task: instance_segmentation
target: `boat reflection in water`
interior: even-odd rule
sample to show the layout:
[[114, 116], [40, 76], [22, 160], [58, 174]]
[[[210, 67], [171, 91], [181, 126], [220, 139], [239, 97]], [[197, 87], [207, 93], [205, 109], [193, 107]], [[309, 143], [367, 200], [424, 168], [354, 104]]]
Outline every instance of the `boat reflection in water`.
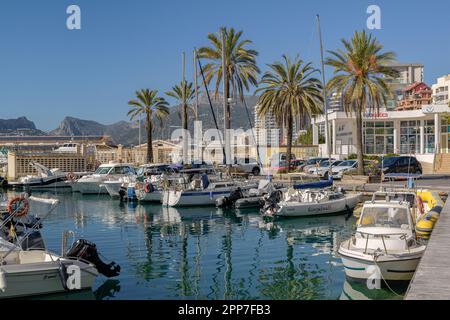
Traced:
[[365, 281], [358, 281], [347, 279], [344, 284], [342, 292], [339, 299], [342, 300], [402, 300], [405, 293], [408, 287], [408, 284], [392, 285], [391, 284], [390, 289], [385, 287], [381, 289], [369, 289]]

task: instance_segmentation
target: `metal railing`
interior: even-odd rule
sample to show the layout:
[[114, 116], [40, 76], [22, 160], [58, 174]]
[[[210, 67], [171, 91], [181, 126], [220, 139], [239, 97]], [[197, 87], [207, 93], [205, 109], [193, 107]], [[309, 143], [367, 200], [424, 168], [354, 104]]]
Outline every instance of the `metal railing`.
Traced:
[[[379, 234], [373, 234], [365, 232], [360, 231], [356, 231], [354, 235], [348, 240], [348, 250], [350, 250], [351, 244], [355, 242], [356, 240], [356, 235], [359, 234], [361, 235], [363, 239], [366, 239], [364, 251], [363, 254], [368, 254], [368, 248], [369, 240], [372, 236], [373, 239], [380, 238], [381, 238], [383, 245], [385, 254], [389, 254], [386, 246], [386, 242], [385, 239], [389, 239], [389, 238], [394, 236], [398, 236], [400, 240], [404, 240], [409, 253], [410, 251], [410, 247], [415, 244], [417, 244], [417, 242], [413, 239], [414, 240], [412, 244], [409, 243], [407, 238], [409, 234], [405, 233], [401, 233]], [[378, 249], [373, 251], [374, 252], [381, 249], [379, 247]]]

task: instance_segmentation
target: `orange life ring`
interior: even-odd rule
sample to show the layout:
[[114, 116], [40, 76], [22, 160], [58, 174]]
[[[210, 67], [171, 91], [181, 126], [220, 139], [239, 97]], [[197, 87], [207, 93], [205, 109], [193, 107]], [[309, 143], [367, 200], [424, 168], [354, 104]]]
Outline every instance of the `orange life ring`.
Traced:
[[144, 190], [146, 193], [150, 193], [150, 184], [149, 183], [145, 183], [144, 186]]
[[417, 207], [421, 215], [424, 214], [425, 208], [424, 210], [424, 206], [423, 199], [420, 197], [422, 196], [417, 196], [416, 199]]
[[7, 209], [9, 214], [13, 214], [15, 211], [18, 218], [27, 214], [29, 210], [29, 201], [23, 196], [17, 196], [12, 199], [8, 202]]

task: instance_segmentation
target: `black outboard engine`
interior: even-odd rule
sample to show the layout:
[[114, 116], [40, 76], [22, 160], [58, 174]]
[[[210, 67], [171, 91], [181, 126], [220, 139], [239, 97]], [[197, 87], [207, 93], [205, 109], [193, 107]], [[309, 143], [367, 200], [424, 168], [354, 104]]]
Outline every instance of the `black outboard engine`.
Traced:
[[216, 200], [216, 206], [219, 208], [232, 208], [236, 202], [238, 200], [244, 197], [241, 188], [237, 188], [236, 190], [232, 191], [228, 197], [221, 197]]
[[80, 258], [85, 260], [94, 264], [96, 268], [100, 273], [109, 278], [119, 276], [121, 267], [114, 262], [107, 264], [103, 262], [100, 258], [95, 244], [87, 240], [83, 239], [78, 239], [72, 246], [69, 250], [65, 256], [75, 258]]
[[279, 190], [277, 190], [270, 193], [270, 194], [265, 197], [265, 201], [264, 205], [260, 211], [262, 215], [273, 215], [273, 214], [278, 208], [278, 204], [281, 200], [282, 196], [282, 192]]

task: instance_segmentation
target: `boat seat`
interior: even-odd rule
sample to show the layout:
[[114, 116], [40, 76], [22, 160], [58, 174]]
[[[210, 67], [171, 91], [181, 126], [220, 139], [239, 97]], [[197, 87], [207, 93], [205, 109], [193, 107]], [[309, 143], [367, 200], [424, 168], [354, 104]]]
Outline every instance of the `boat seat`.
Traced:
[[[8, 264], [18, 264], [19, 262], [19, 257], [17, 252], [11, 252], [4, 260], [5, 263]], [[6, 253], [6, 251], [2, 251], [1, 253], [0, 251], [0, 257], [5, 255]]]
[[21, 251], [19, 252], [19, 256], [20, 264], [36, 263], [45, 261], [46, 255], [45, 251], [37, 250], [32, 250], [28, 251]]

